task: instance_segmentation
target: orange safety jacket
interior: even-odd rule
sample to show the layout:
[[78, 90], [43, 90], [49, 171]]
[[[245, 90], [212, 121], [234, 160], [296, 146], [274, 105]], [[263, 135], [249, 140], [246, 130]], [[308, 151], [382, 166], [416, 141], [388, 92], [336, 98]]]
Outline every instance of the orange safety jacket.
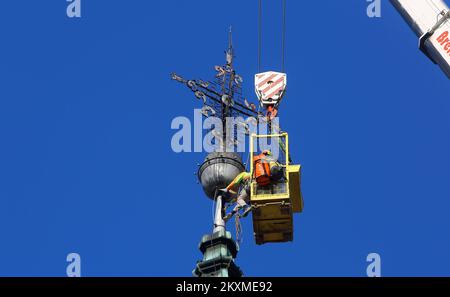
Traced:
[[261, 154], [253, 158], [254, 165], [254, 169], [253, 176], [257, 183], [262, 186], [266, 186], [266, 185], [270, 184], [271, 180], [270, 179], [271, 174], [270, 167], [270, 161], [265, 154]]

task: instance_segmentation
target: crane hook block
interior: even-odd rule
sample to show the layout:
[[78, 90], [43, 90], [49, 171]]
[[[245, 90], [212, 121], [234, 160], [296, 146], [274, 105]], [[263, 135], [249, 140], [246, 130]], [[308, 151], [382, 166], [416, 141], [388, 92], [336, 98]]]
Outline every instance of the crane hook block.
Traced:
[[271, 105], [278, 106], [281, 100], [285, 93], [287, 82], [287, 77], [286, 73], [275, 72], [273, 71], [266, 72], [255, 74], [255, 91], [258, 98], [262, 107], [266, 107]]

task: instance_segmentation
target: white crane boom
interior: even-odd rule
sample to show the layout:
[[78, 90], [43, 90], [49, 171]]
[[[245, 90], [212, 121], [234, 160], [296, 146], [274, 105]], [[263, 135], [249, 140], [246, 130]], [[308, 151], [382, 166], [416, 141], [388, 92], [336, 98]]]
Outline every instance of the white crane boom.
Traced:
[[400, 13], [419, 38], [419, 48], [435, 63], [444, 71], [448, 78], [450, 78], [450, 12], [448, 7], [443, 0], [389, 0]]

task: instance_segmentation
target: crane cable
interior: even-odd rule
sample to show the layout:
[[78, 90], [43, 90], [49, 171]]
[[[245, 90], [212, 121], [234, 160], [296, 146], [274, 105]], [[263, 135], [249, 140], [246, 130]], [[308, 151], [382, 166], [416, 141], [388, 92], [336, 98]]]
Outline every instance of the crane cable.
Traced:
[[286, 0], [282, 0], [282, 72], [285, 73], [285, 40], [286, 22]]
[[[282, 0], [282, 27], [281, 31], [282, 35], [281, 46], [281, 65], [282, 71], [284, 74], [285, 70], [285, 52], [286, 30], [286, 0]], [[258, 3], [258, 55], [258, 73], [262, 72], [261, 71], [261, 67], [262, 45], [262, 0], [259, 0]]]
[[262, 72], [261, 71], [261, 57], [262, 39], [262, 0], [259, 0], [258, 11], [258, 73]]

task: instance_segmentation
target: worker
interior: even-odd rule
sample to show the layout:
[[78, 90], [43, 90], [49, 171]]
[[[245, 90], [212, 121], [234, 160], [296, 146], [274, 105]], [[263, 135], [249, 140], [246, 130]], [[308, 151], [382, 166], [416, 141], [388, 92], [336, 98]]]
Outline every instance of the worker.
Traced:
[[272, 155], [271, 151], [269, 150], [263, 150], [262, 153], [254, 157], [253, 156], [254, 172], [253, 174], [256, 181], [259, 186], [268, 186], [271, 182], [271, 176], [270, 163], [272, 160], [270, 156]]
[[254, 177], [259, 186], [265, 187], [275, 182], [277, 182], [283, 178], [284, 174], [283, 166], [276, 160], [272, 156], [272, 152], [269, 150], [264, 150], [261, 154], [253, 158], [254, 166]]
[[250, 209], [248, 205], [250, 194], [250, 187], [251, 173], [247, 172], [240, 172], [234, 179], [227, 187], [220, 190], [226, 193], [230, 193], [234, 195], [236, 194], [238, 195], [236, 199], [236, 205], [231, 212], [224, 217], [225, 222], [226, 221], [236, 214], [239, 210], [243, 208], [247, 208], [244, 216], [246, 216], [251, 208]]

